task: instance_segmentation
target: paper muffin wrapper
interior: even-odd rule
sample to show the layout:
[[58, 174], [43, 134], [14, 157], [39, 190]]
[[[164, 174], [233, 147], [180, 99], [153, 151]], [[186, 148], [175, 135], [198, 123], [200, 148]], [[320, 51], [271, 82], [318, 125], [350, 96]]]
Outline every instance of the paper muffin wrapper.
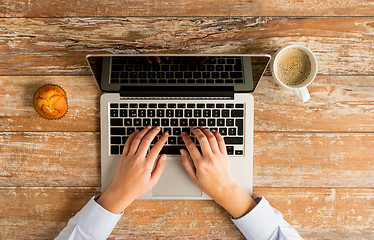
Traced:
[[[47, 84], [49, 83], [42, 85], [35, 91], [33, 98], [33, 106], [34, 110], [38, 115], [40, 117], [46, 120], [54, 121], [55, 120], [60, 120], [68, 113], [69, 107], [68, 102], [68, 98], [66, 92], [64, 88], [58, 85], [54, 84]], [[35, 106], [35, 102], [34, 101], [37, 93], [43, 86], [56, 86], [62, 89], [65, 94], [66, 99], [67, 109], [65, 113], [60, 117], [56, 118], [47, 118], [41, 115], [38, 111]]]

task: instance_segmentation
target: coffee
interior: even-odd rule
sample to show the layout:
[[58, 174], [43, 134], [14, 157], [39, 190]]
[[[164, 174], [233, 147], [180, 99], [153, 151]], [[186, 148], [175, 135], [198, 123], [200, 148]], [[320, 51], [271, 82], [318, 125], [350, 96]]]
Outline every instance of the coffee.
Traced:
[[308, 54], [301, 50], [297, 48], [289, 48], [284, 50], [278, 58], [275, 71], [276, 75], [280, 81], [286, 85], [291, 86], [296, 86], [306, 81], [311, 73], [311, 62]]

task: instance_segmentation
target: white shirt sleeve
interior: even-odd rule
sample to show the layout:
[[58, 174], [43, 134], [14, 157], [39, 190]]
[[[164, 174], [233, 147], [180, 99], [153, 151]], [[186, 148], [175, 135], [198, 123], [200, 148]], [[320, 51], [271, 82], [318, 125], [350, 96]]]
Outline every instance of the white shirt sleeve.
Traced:
[[242, 217], [237, 219], [232, 219], [232, 220], [238, 228], [247, 239], [264, 240], [285, 240], [302, 239], [295, 229], [287, 222], [283, 218], [282, 214], [272, 207], [264, 197], [254, 199], [258, 204], [248, 213]]
[[123, 213], [119, 214], [115, 214], [105, 209], [95, 201], [95, 197], [92, 197], [86, 205], [73, 217], [69, 221], [67, 225], [54, 240], [103, 240], [108, 238], [114, 228], [121, 217]]

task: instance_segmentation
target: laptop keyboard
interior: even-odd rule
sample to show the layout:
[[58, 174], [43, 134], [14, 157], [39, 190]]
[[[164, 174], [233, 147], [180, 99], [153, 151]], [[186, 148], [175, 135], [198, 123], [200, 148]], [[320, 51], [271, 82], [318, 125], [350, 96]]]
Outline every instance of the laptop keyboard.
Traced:
[[160, 135], [153, 140], [151, 146], [157, 141], [163, 132], [169, 132], [168, 142], [165, 145], [161, 153], [172, 154], [180, 154], [179, 148], [186, 148], [181, 136], [183, 131], [188, 133], [199, 149], [199, 142], [190, 131], [190, 127], [204, 127], [209, 129], [218, 131], [224, 138], [228, 155], [239, 156], [243, 156], [244, 142], [244, 103], [227, 103], [227, 101], [223, 103], [174, 103], [110, 103], [110, 155], [117, 155], [121, 154], [125, 143], [129, 135], [137, 129], [141, 130], [148, 125], [161, 127]]
[[110, 83], [129, 84], [233, 84], [244, 83], [242, 67], [242, 58], [233, 56], [227, 57], [202, 57], [194, 62], [189, 57], [178, 57], [161, 57], [161, 62], [156, 64], [154, 59], [152, 64], [146, 62], [146, 60], [134, 57], [113, 57], [112, 59]]

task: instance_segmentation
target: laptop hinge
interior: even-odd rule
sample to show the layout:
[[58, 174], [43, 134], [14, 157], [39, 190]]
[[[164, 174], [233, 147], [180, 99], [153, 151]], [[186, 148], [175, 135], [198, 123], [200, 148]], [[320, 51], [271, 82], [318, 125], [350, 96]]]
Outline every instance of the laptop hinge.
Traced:
[[234, 98], [234, 86], [182, 86], [184, 87], [178, 86], [121, 86], [120, 91], [120, 96], [123, 97], [217, 97]]

